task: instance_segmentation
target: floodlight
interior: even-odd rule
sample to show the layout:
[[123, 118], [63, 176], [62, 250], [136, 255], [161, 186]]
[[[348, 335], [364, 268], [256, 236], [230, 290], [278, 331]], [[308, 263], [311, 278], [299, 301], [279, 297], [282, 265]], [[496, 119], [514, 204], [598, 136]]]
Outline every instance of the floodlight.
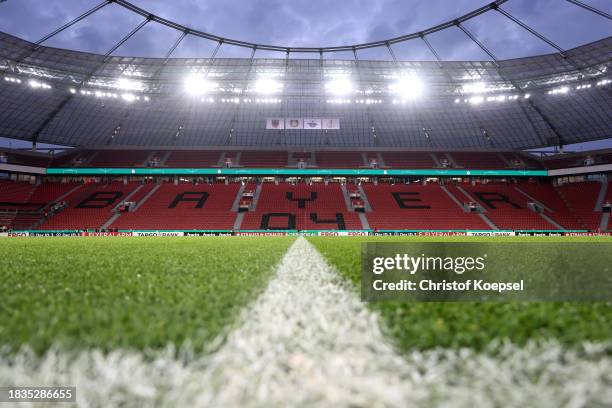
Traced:
[[208, 93], [217, 88], [217, 84], [208, 80], [202, 76], [193, 74], [187, 77], [185, 81], [185, 88], [186, 92], [194, 96], [200, 96]]
[[139, 91], [143, 90], [144, 86], [143, 82], [133, 80], [126, 78], [120, 78], [114, 85], [115, 88], [123, 90], [132, 91]]
[[399, 79], [395, 84], [390, 85], [390, 89], [404, 99], [410, 99], [418, 97], [422, 95], [423, 91], [423, 83], [417, 76], [412, 75], [410, 76], [404, 76]]
[[35, 89], [51, 89], [51, 86], [47, 84], [35, 80], [31, 80], [28, 82], [30, 86], [31, 87]]
[[487, 87], [485, 83], [483, 82], [478, 82], [474, 83], [464, 84], [462, 89], [464, 93], [468, 94], [473, 93], [483, 93], [487, 91]]
[[563, 87], [556, 88], [549, 91], [548, 90], [548, 94], [554, 94], [552, 95], [559, 94], [567, 94], [569, 91], [569, 87], [567, 86], [561, 86]]
[[325, 87], [328, 92], [334, 95], [342, 96], [350, 94], [354, 91], [352, 83], [348, 79], [344, 78], [337, 78], [326, 83]]
[[477, 105], [478, 104], [482, 104], [480, 103], [484, 102], [484, 97], [480, 96], [476, 96], [469, 98], [469, 103]]
[[261, 78], [256, 81], [254, 88], [254, 92], [261, 94], [272, 94], [277, 93], [281, 91], [283, 87], [282, 83], [276, 80], [269, 78]]
[[134, 102], [136, 99], [135, 95], [129, 93], [125, 93], [121, 95], [121, 98], [127, 102]]

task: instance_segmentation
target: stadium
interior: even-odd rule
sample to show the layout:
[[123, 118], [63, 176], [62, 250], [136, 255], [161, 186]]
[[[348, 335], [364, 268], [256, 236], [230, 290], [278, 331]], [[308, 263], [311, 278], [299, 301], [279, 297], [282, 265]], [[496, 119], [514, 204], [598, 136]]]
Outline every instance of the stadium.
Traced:
[[[36, 405], [32, 396], [13, 398], [9, 392], [26, 387], [68, 388], [77, 406], [486, 406], [591, 407], [612, 405], [612, 293], [610, 289], [612, 186], [612, 11], [606, 2], [549, 1], [575, 15], [597, 37], [566, 48], [512, 6], [523, 0], [480, 2], [438, 23], [396, 36], [343, 44], [287, 45], [282, 41], [252, 42], [185, 25], [136, 1], [77, 2], [78, 10], [59, 5], [65, 18], [38, 39], [27, 38], [8, 21], [25, 13], [25, 6], [6, 0], [0, 6], [0, 52], [0, 401]], [[462, 259], [478, 249], [479, 265], [496, 261], [495, 276], [509, 288], [539, 287], [529, 297], [495, 298], [496, 294], [406, 298], [372, 297], [364, 274], [373, 251], [394, 249], [388, 244], [432, 253], [438, 261]], [[510, 41], [511, 57], [505, 57], [481, 38], [484, 27], [505, 33], [502, 23], [548, 48], [529, 56]], [[101, 15], [118, 23], [92, 41], [96, 52], [53, 42]], [[155, 56], [126, 54], [130, 42], [151, 35], [150, 26], [162, 27], [168, 47], [154, 43]], [[465, 43], [483, 59], [443, 58], [448, 46], [438, 36]], [[418, 60], [404, 57], [401, 50], [417, 43], [428, 55]], [[202, 45], [193, 56], [177, 56], [190, 40]], [[459, 287], [433, 278], [430, 288]], [[580, 283], [566, 276], [580, 266]], [[108, 49], [99, 44], [106, 37], [114, 39]], [[480, 287], [497, 288], [496, 282], [479, 282]], [[46, 403], [66, 406], [55, 396]], [[394, 287], [393, 280], [372, 287]], [[574, 288], [567, 293], [556, 284]]]

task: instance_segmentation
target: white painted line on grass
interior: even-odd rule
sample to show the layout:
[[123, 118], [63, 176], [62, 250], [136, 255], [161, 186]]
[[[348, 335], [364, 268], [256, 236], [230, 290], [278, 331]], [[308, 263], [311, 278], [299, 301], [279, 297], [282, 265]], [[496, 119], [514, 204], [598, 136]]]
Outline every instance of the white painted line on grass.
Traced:
[[49, 352], [42, 359], [26, 352], [12, 357], [0, 357], [0, 384], [15, 385], [51, 384], [76, 385], [79, 405], [89, 407], [130, 406], [197, 407], [364, 406], [383, 407], [430, 406], [467, 407], [512, 406], [557, 407], [605, 406], [612, 403], [612, 360], [605, 345], [584, 345], [579, 349], [567, 350], [554, 343], [518, 347], [511, 345], [498, 346], [495, 354], [440, 349], [399, 355], [380, 331], [378, 319], [304, 238], [298, 238], [282, 259], [275, 277], [261, 296], [243, 313], [241, 325], [231, 332], [217, 352], [207, 356], [178, 358], [170, 351], [145, 360], [142, 353], [116, 351], [107, 355], [97, 352], [83, 352], [73, 357], [61, 352]]

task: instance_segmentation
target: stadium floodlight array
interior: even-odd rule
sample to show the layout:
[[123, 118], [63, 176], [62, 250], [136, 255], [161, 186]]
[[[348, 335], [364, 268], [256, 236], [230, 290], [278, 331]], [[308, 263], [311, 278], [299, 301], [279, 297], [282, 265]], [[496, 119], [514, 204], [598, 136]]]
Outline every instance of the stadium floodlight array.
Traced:
[[279, 81], [272, 78], [266, 77], [260, 77], [255, 83], [253, 89], [256, 93], [260, 94], [265, 95], [273, 94], [281, 92], [283, 88], [283, 84]]
[[270, 104], [276, 104], [281, 102], [283, 100], [276, 98], [257, 98], [253, 100], [251, 100], [257, 103]]
[[489, 91], [485, 82], [476, 82], [475, 83], [471, 83], [465, 84], [462, 86], [462, 93], [467, 94], [481, 93], [485, 93]]
[[567, 86], [563, 86], [561, 87], [555, 88], [547, 92], [547, 94], [552, 95], [563, 94], [567, 94], [569, 91], [569, 87]]
[[478, 105], [484, 102], [484, 100], [485, 100], [483, 96], [473, 96], [467, 99], [470, 104], [477, 105]]
[[118, 94], [114, 93], [103, 92], [99, 91], [95, 91], [94, 94], [96, 97], [101, 98], [112, 98], [116, 99], [120, 96]]
[[369, 98], [365, 99], [361, 99], [355, 100], [355, 104], [364, 104], [368, 105], [375, 104], [382, 104], [383, 102], [383, 100], [379, 99], [374, 99]]
[[113, 92], [109, 92], [97, 90], [82, 89], [78, 90], [75, 88], [70, 88], [69, 92], [74, 95], [88, 96], [92, 96], [98, 98], [117, 99], [121, 99], [127, 102], [131, 103], [137, 101], [150, 101], [150, 97], [146, 95], [142, 96], [127, 92], [119, 94]]
[[460, 103], [469, 103], [477, 105], [486, 102], [496, 102], [515, 101], [521, 99], [529, 99], [531, 96], [531, 94], [527, 93], [523, 95], [512, 94], [514, 95], [497, 95], [489, 96], [485, 97], [481, 95], [475, 95], [468, 98], [457, 98], [453, 101], [457, 104]]
[[202, 76], [196, 74], [192, 74], [186, 78], [184, 83], [184, 87], [187, 93], [193, 96], [200, 96], [208, 94], [218, 88], [218, 84], [209, 80]]
[[333, 95], [339, 96], [343, 96], [351, 94], [355, 91], [353, 83], [347, 78], [342, 77], [338, 77], [328, 81], [325, 85], [326, 91]]
[[121, 97], [124, 101], [129, 102], [133, 102], [136, 100], [137, 96], [133, 94], [127, 93], [125, 93], [121, 95]]
[[144, 84], [140, 81], [138, 81], [126, 78], [119, 78], [113, 85], [113, 87], [120, 90], [131, 91], [144, 91]]
[[[276, 98], [249, 98], [251, 97], [243, 98], [234, 97], [232, 98], [221, 98], [220, 101], [222, 103], [231, 103], [235, 104], [242, 103], [248, 103], [269, 104], [277, 104], [282, 102], [282, 99]], [[207, 102], [214, 102], [214, 99], [210, 98]]]
[[[150, 97], [143, 94], [146, 88], [143, 82], [125, 78], [120, 78], [109, 85], [92, 82], [87, 83], [95, 88], [69, 88], [69, 93], [100, 98], [121, 99], [128, 102], [140, 101], [150, 101]], [[200, 101], [211, 103], [218, 101], [225, 103], [254, 103], [273, 104], [282, 103], [280, 98], [226, 98], [216, 99], [208, 96], [213, 93], [228, 93], [243, 94], [243, 88], [223, 88], [216, 82], [211, 81], [200, 75], [192, 74], [187, 77], [184, 82], [184, 89], [189, 95], [202, 97]], [[421, 80], [413, 75], [398, 77], [387, 86], [388, 92], [399, 97], [386, 99], [359, 99], [337, 98], [327, 99], [326, 103], [337, 104], [378, 104], [389, 103], [394, 105], [403, 104], [418, 97], [423, 95], [424, 86]], [[459, 92], [470, 96], [454, 98], [454, 102], [458, 104], [463, 102], [478, 105], [484, 102], [498, 102], [511, 101], [530, 98], [531, 94], [502, 94], [487, 96], [482, 95], [496, 91], [513, 90], [513, 88], [505, 85], [490, 86], [484, 82], [475, 82], [461, 85]], [[359, 92], [354, 88], [354, 84], [347, 77], [336, 77], [325, 83], [326, 91], [336, 96], [347, 96], [353, 93], [361, 93], [366, 95], [385, 92], [369, 89]], [[250, 90], [258, 94], [266, 95], [282, 92], [283, 83], [270, 77], [265, 76], [258, 79]], [[612, 83], [611, 79], [604, 79], [594, 83], [584, 83], [571, 88], [567, 85], [559, 86], [544, 92], [549, 95], [561, 95], [568, 94], [572, 89], [581, 90], [605, 86]], [[52, 89], [52, 86], [39, 80], [26, 78], [25, 83], [34, 89]], [[133, 91], [119, 94], [98, 89], [98, 87], [110, 87], [122, 90]], [[4, 80], [11, 83], [22, 84], [24, 80], [14, 76], [5, 76]]]
[[335, 99], [330, 99], [326, 100], [326, 103], [335, 104], [340, 104], [342, 105], [351, 104], [353, 103], [351, 99], [333, 98]]
[[31, 88], [36, 89], [52, 89], [52, 86], [43, 82], [38, 81], [33, 79], [32, 79], [28, 81], [28, 84]]
[[12, 77], [4, 77], [4, 80], [8, 82], [17, 83], [22, 83], [21, 79]]
[[407, 76], [402, 76], [395, 82], [390, 85], [389, 88], [392, 92], [396, 94], [403, 100], [409, 100], [417, 98], [422, 96], [424, 88], [423, 83], [417, 76], [413, 75], [409, 75]]

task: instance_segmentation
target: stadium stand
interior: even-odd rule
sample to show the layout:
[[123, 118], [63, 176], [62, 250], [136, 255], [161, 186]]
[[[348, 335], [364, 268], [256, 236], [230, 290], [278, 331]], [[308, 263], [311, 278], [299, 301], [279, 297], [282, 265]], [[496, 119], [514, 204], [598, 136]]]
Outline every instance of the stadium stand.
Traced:
[[34, 190], [36, 186], [30, 183], [17, 182], [0, 180], [0, 194], [2, 198], [1, 201], [5, 202], [24, 203], [28, 201]]
[[240, 165], [244, 167], [261, 168], [271, 168], [286, 167], [288, 163], [288, 153], [285, 151], [245, 151], [241, 153], [240, 161]]
[[240, 229], [310, 229], [315, 230], [362, 229], [362, 224], [357, 213], [349, 212], [339, 183], [331, 183], [327, 185], [320, 183], [311, 185], [304, 183], [294, 185], [287, 183], [282, 183], [277, 186], [273, 183], [264, 183], [262, 188], [256, 210], [246, 213]]
[[598, 151], [577, 153], [559, 154], [543, 158], [542, 161], [543, 166], [548, 169], [556, 169], [577, 167], [608, 164], [612, 164], [612, 152], [607, 150], [605, 151]]
[[546, 230], [554, 230], [559, 228], [535, 212], [527, 205], [529, 199], [517, 191], [514, 184], [497, 182], [471, 185], [467, 183], [461, 185], [461, 188], [465, 190], [473, 200], [481, 204], [486, 211], [485, 215], [500, 229]]
[[70, 191], [81, 185], [77, 183], [43, 183], [38, 185], [34, 185], [30, 183], [7, 181], [0, 181], [0, 226], [5, 226], [9, 228], [27, 228], [31, 227], [39, 222], [45, 210], [50, 204], [54, 203]]
[[417, 169], [434, 168], [437, 166], [432, 156], [429, 152], [383, 152], [382, 154], [386, 166], [397, 168], [413, 168]]
[[163, 164], [166, 167], [187, 168], [191, 167], [195, 168], [202, 167], [214, 167], [218, 166], [220, 158], [222, 152], [218, 151], [187, 151], [181, 150], [179, 151], [171, 151], [170, 154]]
[[432, 230], [467, 229], [485, 230], [490, 228], [477, 214], [467, 213], [436, 183], [424, 185], [420, 184], [407, 185], [403, 184], [382, 184], [376, 185], [369, 183], [364, 184], [364, 190], [372, 208], [373, 212], [367, 214], [370, 227], [375, 229], [392, 230], [402, 229], [415, 230], [423, 229]]
[[573, 156], [561, 157], [557, 157], [542, 161], [544, 166], [549, 169], [568, 168], [582, 166], [584, 165], [584, 157], [572, 155]]
[[177, 185], [170, 183], [163, 183], [150, 197], [133, 212], [123, 213], [111, 226], [112, 228], [125, 229], [143, 229], [147, 230], [162, 229], [214, 229], [228, 230], [232, 229], [237, 214], [230, 210], [240, 188], [240, 183], [222, 184], [201, 184], [181, 183]]
[[361, 152], [351, 151], [316, 151], [315, 155], [317, 164], [320, 168], [363, 168], [365, 165], [363, 156]]
[[144, 166], [146, 160], [153, 152], [146, 150], [125, 151], [119, 150], [101, 150], [89, 161], [88, 165], [92, 167], [129, 167]]
[[47, 167], [51, 162], [51, 156], [41, 153], [28, 152], [24, 152], [16, 150], [8, 149], [0, 149], [0, 153], [4, 158], [5, 162], [10, 164], [26, 166], [39, 167]]
[[487, 153], [489, 152], [453, 152], [452, 156], [457, 165], [464, 168], [493, 169], [503, 169], [509, 167], [507, 163], [502, 158], [499, 153], [493, 152]]
[[112, 210], [120, 201], [141, 184], [133, 182], [126, 184], [119, 181], [114, 181], [108, 184], [100, 183], [94, 183], [85, 185], [65, 198], [68, 204], [68, 208], [46, 219], [39, 228], [46, 230], [77, 229], [99, 229], [113, 215]]
[[[452, 229], [492, 229], [485, 219], [500, 229], [586, 229], [595, 231], [600, 227], [602, 212], [595, 209], [600, 194], [602, 202], [612, 201], [612, 185], [603, 196], [602, 185], [599, 181], [576, 182], [556, 187], [549, 182], [503, 182], [447, 184], [443, 186], [436, 183], [422, 184], [356, 183], [349, 182], [344, 187], [339, 183], [290, 184], [266, 182], [258, 187], [253, 181], [242, 188], [239, 182], [207, 184], [156, 182], [69, 182], [49, 182], [38, 184], [0, 180], [0, 226], [26, 228], [38, 226], [47, 208], [61, 199], [68, 207], [44, 219], [40, 229], [99, 229], [117, 213], [118, 217], [105, 228], [137, 229], [233, 229], [239, 211], [246, 211], [239, 229], [279, 228], [293, 226], [298, 229], [363, 229], [366, 222], [371, 229], [447, 230]], [[477, 203], [485, 210], [484, 217], [467, 210], [469, 202]], [[130, 211], [119, 213], [114, 209], [128, 198], [133, 205]], [[257, 189], [259, 193], [257, 208], [253, 208]], [[362, 219], [356, 211], [363, 211]]]
[[586, 226], [577, 219], [575, 213], [566, 206], [564, 200], [560, 195], [557, 189], [550, 183], [541, 183], [527, 182], [518, 184], [514, 188], [518, 191], [528, 195], [528, 201], [537, 201], [547, 208], [545, 214], [566, 229], [586, 229]]
[[[522, 152], [504, 151], [497, 152], [483, 151], [386, 151], [382, 152], [340, 151], [295, 152], [278, 150], [169, 150], [163, 148], [157, 149], [103, 150], [77, 150], [60, 154], [56, 157], [48, 157], [42, 154], [34, 156], [17, 153], [6, 154], [10, 163], [42, 167], [145, 167], [150, 165], [149, 158], [156, 158], [159, 166], [182, 168], [210, 168], [224, 165], [222, 158], [230, 159], [233, 165], [250, 168], [283, 168], [296, 165], [300, 159], [310, 165], [315, 163], [322, 168], [359, 168], [370, 167], [372, 159], [381, 167], [405, 169], [432, 169], [443, 167], [440, 162], [447, 161], [449, 155], [458, 167], [473, 169], [500, 169], [515, 168], [538, 169], [548, 168], [552, 169], [582, 166], [589, 155], [577, 154], [549, 157], [542, 160]], [[612, 164], [612, 153], [605, 154], [592, 154], [593, 164]]]
[[598, 230], [601, 217], [601, 213], [594, 211], [599, 193], [601, 189], [601, 183], [596, 181], [585, 181], [587, 182], [566, 184], [557, 187], [561, 197], [564, 201], [566, 205], [580, 223], [585, 229]]

